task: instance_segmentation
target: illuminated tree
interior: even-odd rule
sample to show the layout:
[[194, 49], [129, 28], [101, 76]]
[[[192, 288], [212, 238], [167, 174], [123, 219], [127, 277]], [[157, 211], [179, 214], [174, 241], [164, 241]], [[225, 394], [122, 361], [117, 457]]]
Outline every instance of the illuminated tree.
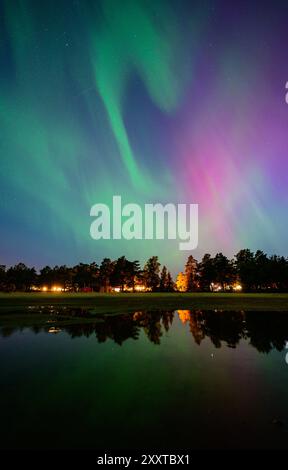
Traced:
[[186, 292], [187, 290], [187, 284], [188, 286], [187, 280], [187, 276], [183, 272], [179, 272], [177, 276], [176, 283], [176, 287], [179, 292]]

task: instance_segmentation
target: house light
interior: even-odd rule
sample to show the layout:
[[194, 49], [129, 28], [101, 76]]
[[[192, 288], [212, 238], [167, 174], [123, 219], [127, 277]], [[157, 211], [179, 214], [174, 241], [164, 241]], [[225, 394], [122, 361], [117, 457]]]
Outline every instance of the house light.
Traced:
[[242, 288], [241, 284], [237, 284], [234, 286], [234, 290], [237, 291], [241, 291], [242, 289]]

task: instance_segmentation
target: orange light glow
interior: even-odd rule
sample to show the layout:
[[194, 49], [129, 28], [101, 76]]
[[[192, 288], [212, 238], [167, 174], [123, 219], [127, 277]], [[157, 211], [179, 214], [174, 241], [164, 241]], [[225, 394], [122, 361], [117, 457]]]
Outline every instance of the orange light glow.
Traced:
[[242, 286], [240, 284], [236, 284], [235, 286], [234, 284], [233, 290], [236, 291], [241, 291], [242, 290]]
[[179, 318], [183, 324], [184, 324], [190, 320], [191, 314], [190, 316], [190, 311], [188, 310], [178, 310], [177, 313], [178, 311]]

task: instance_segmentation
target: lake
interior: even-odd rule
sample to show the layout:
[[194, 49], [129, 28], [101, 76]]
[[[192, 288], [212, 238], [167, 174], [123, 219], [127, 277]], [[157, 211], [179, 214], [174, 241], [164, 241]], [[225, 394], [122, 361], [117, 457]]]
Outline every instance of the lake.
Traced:
[[171, 311], [138, 311], [132, 314], [102, 315], [92, 318], [88, 309], [74, 314], [74, 323], [68, 324], [62, 311], [56, 324], [54, 317], [43, 326], [18, 327], [0, 324], [0, 350], [1, 448], [38, 449], [156, 449], [265, 448], [288, 448], [288, 366], [286, 359], [288, 348], [288, 314], [279, 312]]

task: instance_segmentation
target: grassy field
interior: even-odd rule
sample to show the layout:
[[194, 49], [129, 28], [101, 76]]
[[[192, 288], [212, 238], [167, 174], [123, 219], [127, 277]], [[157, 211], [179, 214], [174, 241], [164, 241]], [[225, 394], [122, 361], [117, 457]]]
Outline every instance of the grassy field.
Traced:
[[205, 309], [209, 310], [214, 309], [228, 310], [273, 311], [284, 311], [288, 312], [288, 294], [257, 294], [227, 293], [185, 293], [181, 294], [175, 293], [143, 293], [145, 294], [119, 293], [112, 294], [86, 293], [10, 293], [8, 294], [0, 293], [0, 312], [14, 311], [30, 307], [45, 306], [52, 306], [93, 308], [93, 312], [98, 313], [122, 313], [140, 310], [148, 310], [159, 309], [163, 310], [178, 309]]

